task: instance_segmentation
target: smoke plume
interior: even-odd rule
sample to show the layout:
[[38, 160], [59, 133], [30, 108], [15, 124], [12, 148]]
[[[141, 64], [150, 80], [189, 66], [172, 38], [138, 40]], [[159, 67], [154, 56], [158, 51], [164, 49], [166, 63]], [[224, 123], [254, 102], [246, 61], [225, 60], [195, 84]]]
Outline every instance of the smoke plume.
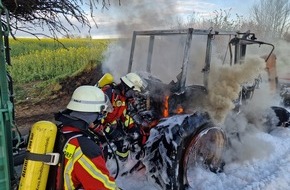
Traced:
[[[173, 6], [177, 3], [173, 0], [162, 0], [156, 1], [152, 0], [142, 1], [133, 0], [131, 1], [122, 1], [121, 6], [115, 5], [112, 1], [112, 6], [110, 11], [113, 11], [116, 16], [114, 20], [118, 23], [114, 23], [115, 28], [111, 29], [116, 31], [120, 37], [115, 43], [111, 43], [109, 47], [105, 53], [105, 59], [103, 64], [103, 72], [108, 72], [112, 73], [115, 78], [116, 82], [118, 82], [120, 77], [127, 73], [131, 46], [132, 41], [132, 37], [133, 31], [148, 30], [164, 29], [168, 29], [172, 27], [172, 24], [177, 11], [175, 6]], [[135, 52], [134, 61], [145, 60], [147, 55], [148, 54], [144, 53], [148, 51], [148, 43], [141, 40], [137, 40], [136, 43], [139, 48], [138, 48], [141, 53]], [[138, 67], [141, 65], [147, 65], [142, 63], [138, 63]], [[139, 68], [135, 70], [140, 70]]]
[[257, 78], [260, 73], [265, 67], [265, 61], [259, 57], [252, 56], [245, 59], [245, 63], [241, 64], [237, 64], [232, 66], [224, 65], [226, 66], [219, 66], [211, 68], [209, 79], [209, 87], [208, 104], [210, 113], [215, 120], [219, 123], [223, 122], [226, 116], [235, 106], [233, 102], [234, 100], [238, 99], [241, 89], [241, 85], [245, 83], [249, 83], [253, 82], [255, 78]]

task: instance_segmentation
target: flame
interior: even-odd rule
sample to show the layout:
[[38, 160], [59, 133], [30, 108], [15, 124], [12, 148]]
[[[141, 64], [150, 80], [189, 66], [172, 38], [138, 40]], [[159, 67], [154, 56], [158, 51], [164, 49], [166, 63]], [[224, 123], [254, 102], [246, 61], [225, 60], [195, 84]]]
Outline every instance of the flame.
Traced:
[[163, 115], [164, 117], [168, 117], [169, 115], [169, 109], [168, 102], [169, 96], [165, 96], [164, 103]]
[[[164, 104], [163, 107], [164, 107], [163, 111], [163, 115], [164, 117], [168, 117], [169, 115], [169, 106], [168, 99], [169, 101], [169, 96], [165, 96], [164, 100]], [[180, 114], [184, 112], [184, 111], [183, 107], [179, 104], [178, 104], [176, 109], [174, 111], [175, 114]]]
[[176, 109], [175, 113], [179, 114], [183, 113], [184, 110], [183, 109], [181, 105], [178, 105]]

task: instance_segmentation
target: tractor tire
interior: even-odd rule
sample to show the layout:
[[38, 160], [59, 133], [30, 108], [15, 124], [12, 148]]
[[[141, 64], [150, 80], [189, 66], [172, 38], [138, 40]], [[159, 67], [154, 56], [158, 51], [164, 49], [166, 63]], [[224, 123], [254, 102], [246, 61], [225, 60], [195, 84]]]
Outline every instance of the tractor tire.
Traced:
[[151, 129], [150, 135], [145, 147], [145, 155], [143, 162], [147, 169], [149, 178], [162, 189], [183, 190], [189, 186], [187, 172], [187, 167], [191, 164], [193, 159], [195, 163], [202, 158], [204, 161], [204, 166], [213, 172], [217, 172], [222, 169], [223, 164], [222, 159], [222, 153], [226, 143], [226, 138], [223, 132], [220, 128], [214, 127], [206, 113], [195, 113], [190, 115], [176, 115], [166, 119], [165, 121], [159, 123], [155, 128]]
[[197, 166], [195, 165], [200, 165], [214, 173], [218, 173], [223, 171], [224, 163], [223, 158], [223, 154], [227, 145], [226, 135], [220, 127], [215, 127], [212, 123], [208, 123], [207, 125], [201, 126], [197, 134], [193, 134], [184, 140], [184, 146], [185, 148], [182, 153], [182, 157], [179, 164], [180, 165], [179, 170], [179, 183], [182, 184], [184, 189], [193, 185], [190, 183], [190, 179], [188, 175], [190, 168]]

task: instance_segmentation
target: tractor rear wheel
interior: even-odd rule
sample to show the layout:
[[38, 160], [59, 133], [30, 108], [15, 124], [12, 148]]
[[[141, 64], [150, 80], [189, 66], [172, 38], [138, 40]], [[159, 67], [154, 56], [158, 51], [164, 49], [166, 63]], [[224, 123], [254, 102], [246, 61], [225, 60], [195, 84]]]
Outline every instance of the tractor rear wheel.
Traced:
[[226, 146], [226, 137], [222, 129], [218, 127], [213, 127], [215, 126], [210, 123], [200, 128], [199, 132], [194, 134], [186, 139], [185, 138], [184, 144], [186, 148], [183, 150], [182, 157], [180, 161], [179, 177], [179, 181], [186, 187], [192, 186], [191, 181], [192, 183], [190, 172], [192, 168], [198, 166], [196, 165], [201, 165], [205, 168], [215, 173], [222, 172], [224, 164], [222, 157]]
[[201, 163], [212, 172], [218, 172], [222, 170], [223, 164], [222, 158], [224, 149], [226, 145], [226, 137], [222, 129], [214, 125], [204, 113], [197, 113], [190, 115], [176, 115], [166, 119], [150, 131], [150, 135], [145, 147], [145, 156], [142, 161], [145, 165], [148, 172], [149, 179], [151, 179], [163, 189], [183, 190], [190, 186], [190, 168], [195, 166], [199, 163]]

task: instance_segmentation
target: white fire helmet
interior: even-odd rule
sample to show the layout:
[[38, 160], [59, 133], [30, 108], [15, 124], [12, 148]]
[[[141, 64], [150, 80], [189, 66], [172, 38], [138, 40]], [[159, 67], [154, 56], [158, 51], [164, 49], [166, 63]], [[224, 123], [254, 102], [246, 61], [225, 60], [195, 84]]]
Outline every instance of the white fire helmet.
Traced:
[[70, 101], [68, 105], [67, 104], [67, 109], [74, 110], [72, 111], [87, 112], [102, 112], [104, 111], [108, 112], [112, 112], [112, 105], [110, 102], [109, 98], [104, 93], [101, 89], [95, 86], [84, 85], [79, 87], [74, 91]]
[[134, 88], [132, 89], [140, 92], [141, 92], [141, 90], [145, 89], [147, 85], [147, 83], [141, 79], [141, 77], [135, 73], [129, 73], [124, 76], [120, 78], [129, 88]]

